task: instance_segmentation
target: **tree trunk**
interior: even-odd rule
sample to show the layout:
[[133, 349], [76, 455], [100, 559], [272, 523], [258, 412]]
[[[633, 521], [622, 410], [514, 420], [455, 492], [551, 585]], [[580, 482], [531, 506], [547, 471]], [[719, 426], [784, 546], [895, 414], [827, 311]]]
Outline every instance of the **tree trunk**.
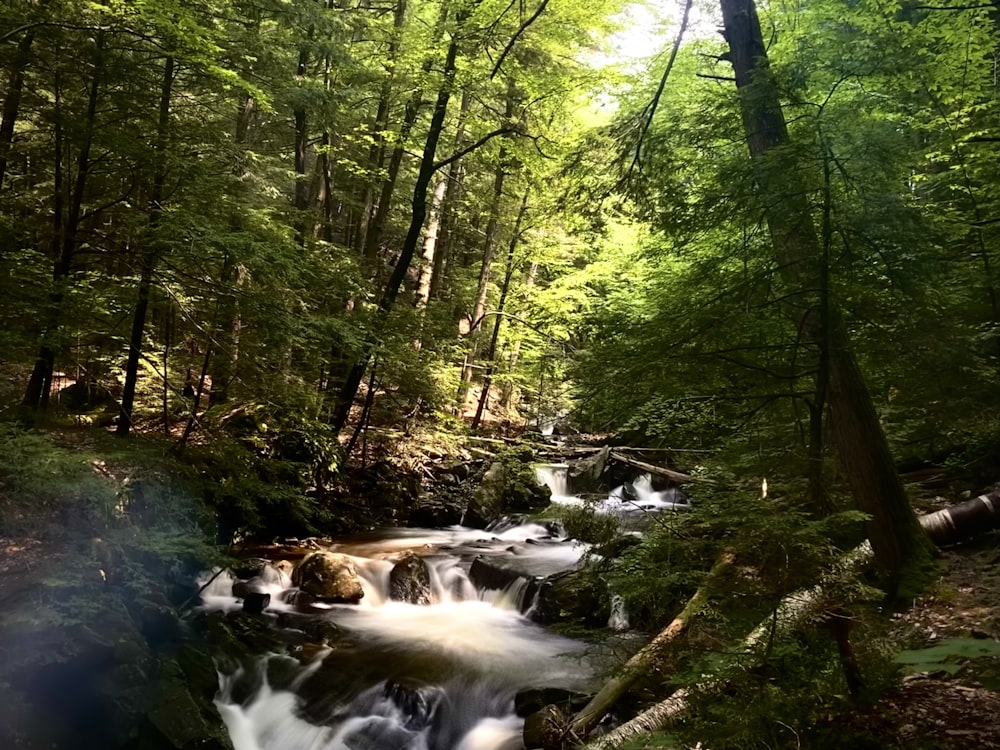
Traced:
[[[385, 133], [388, 128], [391, 98], [396, 66], [399, 54], [400, 40], [406, 17], [407, 0], [397, 0], [393, 18], [393, 27], [386, 55], [386, 74], [381, 86], [376, 113], [371, 129], [372, 144], [369, 149], [368, 166], [374, 176], [381, 168], [384, 160], [385, 142]], [[369, 232], [373, 221], [374, 201], [374, 188], [371, 182], [366, 182], [362, 198], [359, 224], [355, 239], [354, 247], [359, 252], [366, 252]]]
[[[473, 369], [478, 356], [482, 324], [486, 310], [489, 293], [489, 286], [495, 252], [499, 222], [503, 199], [503, 190], [508, 167], [506, 146], [502, 146], [499, 151], [494, 177], [492, 197], [484, 238], [476, 300], [472, 314], [468, 350], [463, 365], [457, 397], [457, 405], [460, 416], [464, 410], [465, 401], [472, 383]], [[508, 79], [504, 123], [510, 122], [514, 111], [515, 91], [513, 79]]]
[[[507, 368], [510, 373], [515, 372], [520, 356], [520, 350], [522, 342], [522, 337], [519, 333], [515, 338], [510, 353]], [[538, 272], [539, 266], [538, 262], [534, 260], [531, 264], [526, 276], [522, 287], [525, 292], [529, 292], [534, 287]], [[516, 389], [513, 380], [508, 380], [504, 385], [502, 390], [501, 403], [504, 408], [510, 408]]]
[[[386, 177], [382, 184], [380, 194], [373, 218], [367, 231], [364, 247], [364, 256], [373, 259], [377, 254], [388, 219], [392, 199], [407, 141], [423, 104], [423, 88], [417, 88], [405, 105], [403, 121], [398, 134], [396, 143], [391, 154]], [[443, 2], [433, 37], [432, 48], [436, 47], [436, 43], [442, 33], [449, 11], [449, 2]], [[433, 69], [434, 55], [427, 55], [422, 66], [422, 71], [425, 76]], [[449, 75], [446, 68], [445, 75], [447, 80]], [[449, 76], [454, 77], [454, 70]]]
[[47, 320], [43, 330], [43, 341], [21, 405], [36, 410], [44, 410], [48, 407], [57, 345], [52, 340], [60, 327], [61, 307], [64, 295], [63, 285], [69, 276], [75, 252], [84, 196], [92, 164], [90, 154], [96, 123], [98, 101], [103, 72], [103, 53], [106, 35], [99, 33], [97, 37], [93, 71], [88, 94], [88, 105], [83, 140], [77, 160], [76, 178], [69, 199], [69, 206], [64, 218], [63, 209], [62, 141], [63, 133], [59, 91], [60, 80], [57, 72], [55, 79], [54, 109], [56, 121], [54, 134], [56, 143], [54, 180], [53, 235], [52, 245], [55, 258], [53, 273], [53, 286]]
[[521, 232], [521, 225], [527, 210], [529, 194], [526, 190], [522, 200], [508, 248], [504, 280], [501, 289], [501, 295], [497, 306], [493, 330], [487, 354], [487, 368], [485, 372], [482, 390], [471, 426], [473, 430], [477, 429], [484, 413], [492, 383], [492, 377], [495, 367], [498, 341], [502, 323], [506, 300], [509, 290], [514, 268], [514, 256]]
[[[307, 178], [308, 146], [309, 139], [308, 132], [308, 117], [304, 101], [300, 101], [294, 109], [293, 113], [294, 127], [294, 143], [293, 164], [295, 177], [294, 192], [294, 207], [299, 214], [296, 221], [298, 239], [301, 244], [305, 242], [305, 228], [307, 220], [304, 214], [309, 205], [309, 197], [310, 187]], [[297, 77], [301, 80], [305, 78], [308, 68], [308, 51], [307, 47], [302, 47], [299, 52], [296, 70]], [[307, 38], [311, 40], [313, 31], [310, 27]]]
[[447, 187], [447, 175], [440, 177], [433, 192], [429, 216], [423, 240], [422, 261], [416, 293], [415, 306], [421, 310], [429, 304], [432, 279], [436, 260], [439, 236], [441, 214]]
[[638, 679], [648, 674], [667, 645], [677, 639], [685, 630], [690, 622], [706, 606], [710, 585], [732, 566], [736, 556], [728, 551], [723, 553], [715, 563], [702, 584], [679, 614], [651, 641], [627, 661], [623, 668], [574, 716], [570, 725], [572, 732], [581, 737], [588, 735], [607, 713]]
[[[448, 259], [450, 254], [451, 236], [457, 214], [455, 207], [461, 197], [464, 175], [464, 168], [461, 159], [449, 164], [447, 169], [446, 188], [442, 201], [441, 216], [438, 241], [434, 259], [434, 264], [431, 277], [430, 294], [431, 299], [438, 299], [445, 286], [445, 279], [449, 268]], [[465, 141], [465, 123], [471, 102], [471, 94], [467, 91], [463, 91], [454, 144], [454, 151], [458, 152], [463, 148]]]
[[34, 38], [34, 32], [30, 29], [24, 35], [19, 43], [12, 62], [7, 82], [6, 95], [0, 119], [0, 189], [2, 189], [10, 152], [12, 147], [14, 130], [20, 109], [20, 99], [24, 83], [24, 72], [30, 59], [30, 53]]
[[[821, 351], [828, 346], [830, 374], [829, 395], [832, 438], [858, 507], [871, 516], [869, 535], [889, 592], [904, 599], [917, 593], [930, 577], [932, 547], [919, 525], [898, 476], [869, 391], [854, 356], [847, 327], [834, 301], [828, 303], [828, 330], [824, 331], [815, 314], [808, 316], [805, 334]], [[776, 86], [770, 71], [754, 0], [721, 0], [724, 30], [740, 96], [742, 116], [759, 191], [766, 197], [766, 216], [776, 260], [786, 281], [802, 291], [820, 287], [822, 249], [809, 209], [804, 184], [793, 169], [775, 163], [773, 151], [790, 142]]]
[[921, 525], [933, 542], [939, 546], [945, 546], [961, 542], [978, 535], [1000, 527], [1000, 490], [977, 497], [951, 507], [919, 517]]
[[165, 61], [159, 102], [156, 149], [156, 164], [149, 204], [149, 216], [147, 230], [148, 246], [141, 250], [141, 270], [136, 305], [129, 342], [129, 352], [126, 367], [119, 421], [116, 427], [116, 435], [123, 437], [129, 435], [133, 422], [134, 401], [138, 377], [138, 372], [154, 270], [157, 259], [156, 239], [155, 235], [163, 208], [164, 187], [166, 179], [167, 158], [166, 154], [174, 72], [174, 57], [167, 57]]
[[[824, 593], [827, 586], [841, 579], [858, 575], [871, 560], [873, 553], [871, 546], [866, 542], [845, 555], [838, 565], [825, 576], [823, 581], [812, 588], [799, 590], [784, 597], [772, 615], [765, 618], [744, 640], [737, 651], [745, 653], [757, 649], [765, 640], [771, 642], [778, 634], [787, 634], [813, 614], [818, 606], [824, 601]], [[644, 735], [663, 729], [690, 709], [690, 699], [693, 694], [715, 693], [725, 686], [710, 678], [691, 688], [682, 688], [666, 699], [654, 705], [631, 720], [586, 745], [584, 750], [611, 750]]]
[[[427, 210], [427, 192], [432, 178], [436, 170], [435, 159], [437, 147], [442, 133], [455, 75], [459, 44], [458, 33], [466, 14], [460, 12], [457, 19], [459, 27], [452, 36], [448, 49], [443, 70], [444, 78], [438, 94], [425, 143], [411, 203], [411, 221], [398, 260], [383, 290], [379, 304], [379, 313], [375, 328], [380, 328], [387, 314], [393, 306], [419, 242]], [[340, 391], [339, 400], [333, 422], [333, 429], [338, 432], [346, 425], [353, 403], [365, 371], [374, 351], [375, 343], [371, 342], [352, 366]]]

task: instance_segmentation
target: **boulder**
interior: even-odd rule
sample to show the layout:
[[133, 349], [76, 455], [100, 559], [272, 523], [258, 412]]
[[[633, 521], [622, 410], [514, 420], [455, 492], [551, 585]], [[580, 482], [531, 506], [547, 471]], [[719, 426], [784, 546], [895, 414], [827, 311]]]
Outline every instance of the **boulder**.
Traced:
[[491, 522], [502, 515], [504, 511], [504, 502], [506, 473], [503, 462], [495, 461], [487, 468], [482, 477], [479, 485], [474, 492], [463, 520], [463, 524], [475, 528], [485, 528]]
[[610, 595], [606, 583], [597, 572], [586, 570], [571, 570], [548, 576], [542, 582], [532, 610], [529, 614], [537, 622], [544, 625], [559, 623], [577, 624], [586, 627], [602, 627], [606, 625], [610, 616]]
[[430, 573], [426, 561], [413, 553], [409, 552], [395, 564], [390, 573], [389, 580], [389, 592], [391, 600], [407, 602], [418, 605], [428, 605], [432, 602]]
[[300, 562], [293, 572], [292, 583], [305, 592], [319, 599], [330, 602], [357, 603], [364, 595], [363, 587], [355, 566], [351, 558], [342, 554], [322, 551], [310, 554]]

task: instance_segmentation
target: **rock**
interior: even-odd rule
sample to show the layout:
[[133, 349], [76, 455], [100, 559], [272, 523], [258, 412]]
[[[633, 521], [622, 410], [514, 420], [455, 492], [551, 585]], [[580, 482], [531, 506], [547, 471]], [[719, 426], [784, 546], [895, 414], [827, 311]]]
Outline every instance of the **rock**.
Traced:
[[462, 519], [464, 509], [468, 502], [468, 498], [460, 496], [453, 497], [437, 497], [427, 494], [419, 497], [409, 512], [407, 524], [414, 527], [439, 528], [459, 524]]
[[560, 688], [530, 688], [518, 692], [515, 697], [515, 714], [521, 717], [525, 717], [542, 710], [547, 706], [554, 705], [565, 715], [573, 715], [589, 703], [590, 696]]
[[462, 523], [473, 528], [485, 528], [489, 523], [502, 515], [504, 510], [505, 468], [501, 461], [496, 461], [491, 464], [483, 475], [478, 486], [474, 492]]
[[244, 598], [243, 607], [243, 611], [252, 614], [261, 614], [266, 607], [269, 606], [271, 597], [270, 594], [261, 592], [250, 592]]
[[265, 592], [265, 584], [261, 578], [258, 576], [247, 580], [239, 580], [234, 582], [232, 586], [232, 595], [237, 598], [245, 599], [248, 595]]
[[430, 605], [432, 600], [430, 574], [426, 561], [413, 553], [409, 552], [392, 567], [389, 578], [389, 591], [391, 600], [407, 602], [418, 605]]
[[305, 592], [319, 599], [332, 602], [357, 603], [364, 595], [362, 584], [352, 560], [346, 555], [324, 551], [310, 554], [294, 569], [291, 582]]
[[525, 718], [523, 730], [523, 737], [525, 748], [560, 748], [564, 745], [563, 741], [564, 731], [570, 721], [557, 705], [548, 705]]
[[573, 623], [589, 627], [602, 627], [606, 625], [610, 616], [610, 596], [606, 585], [599, 575], [587, 570], [573, 570], [550, 575], [541, 582], [540, 589], [530, 616], [540, 624]]

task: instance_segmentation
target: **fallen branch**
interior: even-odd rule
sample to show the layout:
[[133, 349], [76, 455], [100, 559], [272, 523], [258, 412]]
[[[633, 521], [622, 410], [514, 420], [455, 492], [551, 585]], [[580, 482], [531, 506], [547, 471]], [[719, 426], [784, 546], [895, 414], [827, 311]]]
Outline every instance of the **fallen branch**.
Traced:
[[715, 484], [711, 480], [695, 477], [694, 476], [661, 467], [632, 458], [618, 451], [612, 450], [609, 455], [611, 459], [639, 468], [645, 471], [665, 477], [675, 482], [683, 484], [700, 482], [702, 483]]
[[919, 518], [920, 523], [934, 544], [938, 546], [946, 546], [967, 540], [977, 535], [1000, 527], [1000, 491], [995, 491]]

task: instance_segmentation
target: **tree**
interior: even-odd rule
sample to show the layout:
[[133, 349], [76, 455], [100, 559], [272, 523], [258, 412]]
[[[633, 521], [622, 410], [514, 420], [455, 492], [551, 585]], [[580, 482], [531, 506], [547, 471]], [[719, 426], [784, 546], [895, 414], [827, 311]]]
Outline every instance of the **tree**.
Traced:
[[[892, 594], [907, 598], [915, 595], [926, 582], [931, 564], [931, 546], [918, 523], [896, 472], [893, 459], [869, 392], [853, 352], [845, 322], [836, 301], [820, 297], [822, 306], [810, 312], [802, 325], [808, 337], [829, 360], [830, 409], [833, 440], [858, 507], [871, 515], [869, 534], [877, 560], [889, 580]], [[801, 290], [824, 289], [819, 277], [824, 273], [823, 250], [809, 210], [804, 185], [794, 170], [777, 170], [768, 155], [788, 145], [789, 139], [774, 79], [771, 75], [756, 9], [752, 0], [721, 0], [724, 29], [739, 92], [744, 125], [758, 187], [767, 199], [766, 217], [777, 262], [784, 277]]]

